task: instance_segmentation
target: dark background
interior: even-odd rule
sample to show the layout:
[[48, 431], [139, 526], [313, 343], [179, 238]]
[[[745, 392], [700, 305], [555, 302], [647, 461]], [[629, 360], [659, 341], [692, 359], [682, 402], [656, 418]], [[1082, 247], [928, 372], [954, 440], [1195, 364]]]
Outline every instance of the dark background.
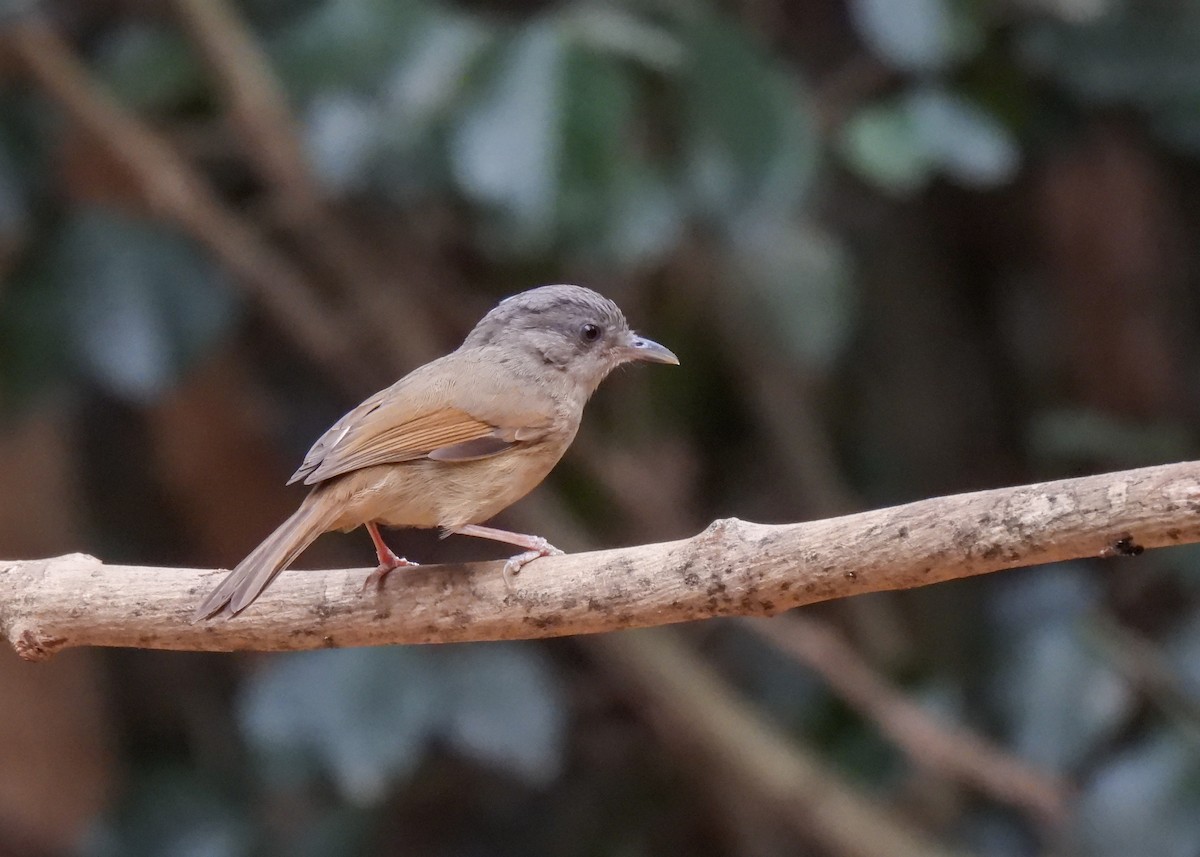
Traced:
[[[781, 523], [974, 489], [1196, 457], [1200, 382], [1196, 288], [1200, 271], [1200, 3], [1099, 0], [811, 0], [454, 3], [429, 0], [71, 1], [32, 6], [8, 0], [0, 9], [0, 556], [26, 558], [83, 550], [115, 563], [231, 566], [300, 501], [283, 483], [314, 438], [346, 409], [414, 366], [450, 349], [498, 298], [543, 282], [583, 282], [616, 299], [638, 329], [674, 348], [683, 364], [618, 372], [593, 400], [578, 441], [546, 484], [497, 522], [538, 532], [567, 549], [690, 536], [719, 515]], [[902, 855], [904, 835], [965, 855], [1200, 855], [1200, 618], [1196, 551], [1183, 548], [1127, 559], [1063, 564], [806, 609], [769, 625], [720, 620], [606, 644], [591, 639], [250, 656], [75, 650], [37, 667], [0, 653], [0, 855], [852, 855]], [[488, 543], [394, 532], [397, 551], [423, 561], [503, 556]], [[369, 564], [369, 541], [361, 533], [320, 539], [300, 566]]]

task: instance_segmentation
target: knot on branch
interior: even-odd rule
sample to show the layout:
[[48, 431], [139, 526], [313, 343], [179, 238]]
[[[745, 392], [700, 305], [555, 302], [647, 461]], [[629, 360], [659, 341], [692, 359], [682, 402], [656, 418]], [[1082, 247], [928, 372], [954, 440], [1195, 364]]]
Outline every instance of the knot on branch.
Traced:
[[736, 517], [729, 517], [715, 520], [706, 527], [699, 536], [703, 542], [716, 542], [728, 539], [743, 540], [745, 535], [744, 531], [747, 523]]
[[66, 637], [44, 636], [35, 629], [24, 629], [14, 634], [12, 644], [16, 653], [23, 659], [31, 662], [46, 661], [65, 645]]

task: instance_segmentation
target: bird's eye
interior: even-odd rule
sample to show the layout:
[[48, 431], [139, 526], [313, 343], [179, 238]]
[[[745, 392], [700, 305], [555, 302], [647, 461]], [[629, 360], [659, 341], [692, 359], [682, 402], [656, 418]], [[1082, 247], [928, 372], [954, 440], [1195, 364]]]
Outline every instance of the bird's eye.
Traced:
[[598, 325], [591, 323], [587, 323], [582, 326], [580, 330], [580, 336], [585, 342], [592, 343], [596, 342], [602, 336], [602, 330]]

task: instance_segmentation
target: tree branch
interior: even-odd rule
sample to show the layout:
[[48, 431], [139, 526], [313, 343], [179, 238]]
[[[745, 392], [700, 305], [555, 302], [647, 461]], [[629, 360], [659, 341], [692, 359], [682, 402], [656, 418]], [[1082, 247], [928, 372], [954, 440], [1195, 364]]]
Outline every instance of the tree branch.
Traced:
[[[240, 132], [251, 162], [256, 166], [286, 223], [301, 240], [302, 245], [331, 271], [350, 300], [348, 306], [361, 330], [370, 331], [376, 353], [383, 348], [389, 363], [402, 367], [419, 364], [438, 351], [434, 329], [423, 306], [406, 294], [394, 271], [382, 275], [380, 267], [367, 257], [366, 248], [329, 208], [318, 180], [304, 154], [282, 84], [274, 74], [264, 52], [234, 4], [228, 0], [175, 0], [175, 6], [200, 50], [227, 103], [230, 118]], [[406, 319], [408, 323], [397, 327], [396, 319]]]
[[78, 126], [92, 136], [123, 169], [152, 213], [178, 226], [203, 245], [234, 274], [236, 281], [339, 383], [354, 389], [348, 380], [376, 378], [378, 370], [353, 337], [344, 336], [330, 321], [337, 311], [324, 300], [287, 256], [277, 251], [254, 222], [223, 204], [200, 173], [180, 156], [165, 140], [103, 90], [60, 34], [35, 14], [9, 24], [2, 34], [8, 47], [29, 76]]
[[1061, 826], [1067, 816], [1067, 787], [1062, 781], [1007, 753], [982, 736], [932, 714], [876, 672], [850, 646], [833, 627], [808, 615], [787, 622], [746, 622], [745, 626], [812, 670], [817, 671], [837, 695], [876, 724], [882, 734], [905, 753], [913, 764], [969, 785], [999, 800], [1028, 811], [1035, 820], [1051, 827]]
[[222, 571], [109, 566], [83, 554], [0, 565], [0, 629], [23, 657], [37, 659], [69, 646], [96, 645], [192, 650], [290, 650], [345, 646], [530, 638], [600, 632], [729, 615], [769, 615], [814, 602], [877, 591], [910, 588], [1010, 568], [1080, 558], [1137, 554], [1146, 549], [1200, 541], [1200, 462], [1188, 462], [1067, 480], [935, 498], [892, 508], [798, 524], [768, 525], [721, 519], [691, 539], [536, 560], [522, 571], [513, 592], [506, 592], [498, 563], [421, 567], [392, 574], [383, 593], [359, 596], [365, 573], [359, 569], [285, 573], [249, 611], [236, 619], [189, 626], [187, 619], [200, 596], [218, 581]]
[[823, 845], [828, 853], [850, 857], [963, 857], [967, 852], [946, 848], [896, 815], [882, 809], [817, 758], [812, 751], [759, 716], [752, 706], [734, 696], [714, 672], [702, 665], [677, 638], [664, 630], [602, 637], [590, 651], [622, 679], [622, 690], [642, 708], [666, 747], [675, 752], [681, 764], [712, 789], [725, 788], [750, 796], [765, 817], [780, 823], [796, 835]]

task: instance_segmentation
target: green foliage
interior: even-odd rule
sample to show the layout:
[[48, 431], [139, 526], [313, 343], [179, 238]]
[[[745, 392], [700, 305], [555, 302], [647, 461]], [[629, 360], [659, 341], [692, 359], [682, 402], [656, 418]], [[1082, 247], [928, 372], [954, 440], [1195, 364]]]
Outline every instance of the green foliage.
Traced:
[[916, 87], [893, 99], [864, 108], [847, 123], [842, 142], [842, 151], [849, 165], [862, 175], [888, 190], [903, 194], [922, 189], [935, 174], [943, 175], [966, 187], [987, 188], [1006, 183], [1016, 174], [1020, 157], [1018, 146], [1010, 133], [996, 118], [968, 99], [936, 87]]
[[144, 402], [162, 393], [229, 329], [237, 314], [224, 272], [189, 240], [160, 225], [99, 208], [81, 208], [71, 214], [47, 242], [44, 252], [24, 267], [11, 283], [0, 322], [6, 368], [5, 387], [21, 401], [71, 375], [90, 381], [117, 396]]
[[[802, 199], [813, 171], [818, 143], [799, 82], [777, 69], [747, 35], [712, 13], [699, 13], [662, 25], [615, 6], [567, 7], [507, 27], [430, 5], [402, 4], [385, 12], [366, 0], [346, 1], [317, 9], [277, 43], [281, 72], [307, 107], [306, 135], [317, 169], [338, 188], [377, 189], [408, 202], [416, 190], [460, 193], [474, 205], [478, 242], [496, 256], [528, 259], [559, 251], [623, 270], [663, 259], [676, 244], [688, 218], [704, 218], [727, 226], [749, 208], [787, 213]], [[319, 70], [337, 56], [342, 37], [359, 44], [356, 64], [326, 73]], [[666, 156], [646, 145], [645, 127], [677, 138], [676, 155]], [[365, 33], [395, 30], [404, 36], [377, 46]], [[341, 6], [350, 7], [335, 26], [326, 20]]]
[[564, 149], [562, 123], [567, 96], [563, 79], [568, 48], [560, 28], [549, 20], [537, 20], [515, 33], [500, 50], [488, 82], [456, 124], [450, 155], [458, 185], [472, 200], [502, 221], [505, 238], [519, 250], [544, 252], [553, 233]]
[[109, 818], [86, 838], [80, 851], [87, 857], [158, 857], [166, 854], [223, 857], [248, 857], [252, 854], [254, 833], [245, 816], [244, 808], [233, 803], [228, 794], [213, 783], [196, 777], [193, 771], [179, 767], [164, 767], [135, 773], [133, 788], [127, 791], [121, 804]]
[[1135, 4], [1117, 3], [1105, 4], [1100, 13], [1083, 22], [1045, 21], [1033, 22], [1022, 31], [1018, 55], [1030, 72], [1049, 77], [1086, 104], [1134, 106], [1146, 110], [1152, 119], [1151, 126], [1166, 140], [1193, 154], [1200, 152], [1200, 123], [1196, 118], [1200, 95], [1200, 5], [1192, 2]]
[[843, 126], [839, 148], [848, 166], [865, 179], [894, 194], [906, 196], [922, 189], [936, 175], [966, 187], [983, 189], [1003, 185], [1014, 177], [1021, 161], [1019, 145], [1009, 129], [995, 115], [957, 84], [954, 76], [963, 66], [980, 59], [986, 43], [988, 23], [984, 4], [959, 0], [903, 0], [898, 5], [881, 0], [856, 0], [850, 5], [860, 37], [886, 62], [916, 77], [897, 95], [864, 106]]
[[189, 240], [156, 223], [130, 218], [105, 209], [79, 209], [63, 224], [49, 253], [49, 274], [56, 317], [79, 372], [118, 396], [145, 401], [163, 392], [197, 356], [204, 353], [227, 331], [234, 318], [234, 303], [223, 272]]
[[425, 0], [330, 0], [316, 5], [274, 36], [271, 44], [278, 71], [296, 97], [303, 100], [324, 91], [346, 89], [366, 93], [374, 90], [387, 79], [402, 59], [415, 48], [433, 9]]
[[306, 653], [277, 658], [249, 684], [240, 709], [244, 734], [263, 762], [264, 777], [277, 788], [293, 787], [320, 773], [330, 777], [347, 800], [366, 807], [385, 798], [389, 786], [411, 777], [433, 742], [442, 741], [464, 755], [539, 785], [551, 780], [560, 768], [565, 719], [558, 686], [538, 652], [530, 645], [496, 643], [455, 647], [401, 647]]
[[981, 4], [972, 0], [850, 0], [849, 9], [857, 30], [872, 50], [898, 68], [911, 72], [930, 72], [947, 70], [957, 62], [973, 55], [983, 43], [984, 35], [980, 12]]
[[719, 18], [703, 16], [686, 29], [686, 57], [680, 84], [686, 122], [683, 144], [689, 194], [696, 211], [724, 225], [746, 210], [785, 216], [804, 198], [817, 153], [815, 130], [799, 83], [782, 74], [744, 33]]
[[109, 39], [103, 43], [97, 59], [97, 68], [107, 87], [124, 103], [142, 111], [160, 111], [175, 110], [202, 98], [206, 91], [204, 75], [194, 48], [177, 28], [165, 25], [135, 24], [121, 28]]
[[[336, 216], [400, 229], [455, 281], [490, 294], [530, 285], [531, 272], [627, 289], [641, 325], [684, 355], [684, 372], [654, 377], [609, 414], [623, 432], [652, 420], [670, 426], [671, 461], [682, 460], [676, 521], [733, 512], [743, 500], [781, 518], [812, 514], [808, 486], [783, 485], [781, 459], [752, 409], [759, 377], [733, 349], [750, 348], [778, 390], [814, 386], [838, 456], [888, 458], [880, 472], [912, 473], [905, 495], [981, 481], [1001, 468], [1052, 473], [1184, 458], [1194, 453], [1187, 349], [1179, 349], [1177, 411], [1145, 418], [1099, 412], [1059, 391], [1035, 402], [1024, 384], [1055, 391], [1067, 345], [1013, 373], [1007, 345], [1052, 316], [1057, 272], [1044, 261], [1038, 197], [1039, 170], [1028, 171], [1034, 193], [1004, 192], [1030, 163], [1119, 116], [1171, 181], [1158, 202], [1184, 209], [1200, 143], [1200, 2], [995, 4], [971, 0], [849, 0], [826, 53], [787, 28], [821, 19], [800, 4], [624, 1], [470, 5], [431, 0], [257, 0], [243, 5], [290, 97], [304, 145]], [[655, 782], [657, 758], [617, 778], [594, 762], [627, 727], [623, 709], [568, 752], [568, 690], [531, 645], [318, 652], [270, 659], [244, 681], [236, 713], [253, 765], [223, 759], [249, 782], [237, 801], [197, 769], [134, 768], [125, 796], [90, 841], [87, 854], [247, 854], [262, 846], [261, 806], [303, 804], [280, 853], [366, 855], [380, 819], [428, 788], [447, 762], [550, 801], [548, 783], [566, 783], [561, 824], [617, 828], [690, 796]], [[994, 728], [1007, 747], [1072, 781], [1081, 809], [1074, 834], [1083, 853], [1193, 855], [1200, 774], [1188, 706], [1200, 697], [1200, 630], [1190, 614], [1166, 623], [1156, 641], [1180, 682], [1174, 708], [1141, 698], [1097, 639], [1095, 616], [1161, 586], [1173, 602], [1197, 596], [1194, 550], [1113, 596], [1124, 582], [1071, 564], [975, 589], [925, 628], [902, 612], [905, 677], [925, 704]], [[172, 228], [90, 203], [95, 188], [71, 186], [91, 165], [44, 94], [0, 92], [0, 374], [6, 406], [70, 383], [99, 389], [137, 407], [151, 405], [235, 326], [239, 305], [211, 256]], [[144, 115], [213, 179], [214, 190], [273, 240], [289, 228], [277, 220], [196, 49], [175, 20], [107, 3], [76, 47], [118, 100]], [[908, 769], [896, 748], [806, 672], [751, 645], [720, 653], [739, 688], [829, 761], [881, 791]], [[634, 513], [582, 463], [564, 485], [595, 535], [626, 539]], [[957, 800], [960, 825], [1004, 857], [1029, 849], [1021, 822]], [[579, 849], [656, 853], [653, 835], [604, 828]], [[931, 630], [965, 649], [963, 675], [944, 675], [922, 649]], [[577, 822], [605, 788], [619, 793], [622, 818]], [[998, 420], [1006, 460], [978, 461], [979, 434]], [[279, 241], [319, 288], [331, 274], [301, 247]], [[1032, 281], [1020, 323], [1003, 315], [1008, 292]], [[881, 425], [884, 441], [856, 448], [856, 418]], [[848, 490], [873, 503], [883, 480], [860, 476]], [[925, 474], [959, 453], [982, 470]], [[305, 368], [283, 357], [291, 391], [311, 385]], [[698, 269], [713, 285], [692, 295], [677, 282]], [[1171, 297], [1170, 311], [1187, 331], [1195, 309]], [[1110, 322], [1158, 333], [1149, 314]], [[937, 182], [989, 195], [922, 192]], [[972, 396], [985, 386], [990, 397], [978, 417]]]

